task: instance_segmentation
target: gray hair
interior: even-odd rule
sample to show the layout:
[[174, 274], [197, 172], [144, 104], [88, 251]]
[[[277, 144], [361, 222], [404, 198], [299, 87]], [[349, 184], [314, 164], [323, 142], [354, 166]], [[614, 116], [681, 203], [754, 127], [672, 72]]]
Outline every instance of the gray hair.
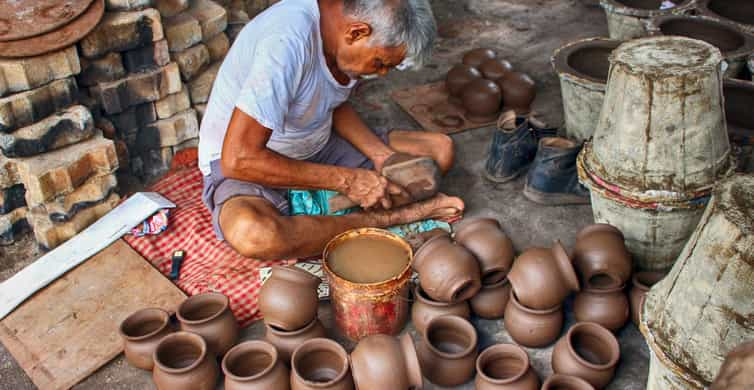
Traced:
[[372, 28], [373, 44], [388, 47], [394, 47], [405, 44], [407, 50], [405, 59], [402, 63], [403, 67], [410, 66], [419, 67], [428, 61], [437, 32], [436, 24], [432, 10], [428, 0], [344, 0], [344, 10], [347, 15], [369, 24]]

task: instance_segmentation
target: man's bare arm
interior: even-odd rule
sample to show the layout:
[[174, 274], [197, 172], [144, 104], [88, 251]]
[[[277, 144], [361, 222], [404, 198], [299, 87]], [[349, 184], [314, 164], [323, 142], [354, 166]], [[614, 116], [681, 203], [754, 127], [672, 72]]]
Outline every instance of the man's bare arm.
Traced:
[[373, 161], [377, 169], [381, 168], [385, 160], [395, 152], [370, 130], [349, 102], [345, 102], [333, 111], [333, 127], [337, 133]]

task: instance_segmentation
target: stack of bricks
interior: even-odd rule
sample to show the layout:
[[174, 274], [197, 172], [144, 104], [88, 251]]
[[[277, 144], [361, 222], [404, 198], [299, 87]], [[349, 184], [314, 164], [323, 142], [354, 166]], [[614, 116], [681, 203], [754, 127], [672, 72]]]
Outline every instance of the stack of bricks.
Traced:
[[118, 166], [114, 143], [104, 137], [96, 127], [94, 119], [89, 109], [79, 103], [79, 91], [75, 76], [81, 72], [81, 63], [75, 45], [55, 52], [34, 57], [0, 60], [0, 244], [11, 244], [21, 229], [31, 226], [38, 244], [45, 249], [54, 248], [82, 230], [113, 208], [119, 200], [117, 193], [117, 180], [114, 173]]

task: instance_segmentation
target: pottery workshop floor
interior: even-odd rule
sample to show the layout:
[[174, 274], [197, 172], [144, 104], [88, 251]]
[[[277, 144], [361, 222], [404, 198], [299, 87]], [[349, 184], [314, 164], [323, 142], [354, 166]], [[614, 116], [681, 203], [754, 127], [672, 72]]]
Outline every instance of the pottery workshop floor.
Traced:
[[[351, 99], [372, 126], [386, 126], [411, 129], [418, 126], [388, 97], [391, 90], [443, 79], [446, 71], [468, 49], [480, 46], [495, 48], [502, 57], [512, 62], [516, 69], [530, 74], [537, 82], [538, 94], [534, 107], [542, 119], [552, 124], [560, 124], [563, 118], [558, 78], [550, 67], [550, 56], [555, 49], [567, 42], [586, 37], [607, 35], [605, 16], [595, 0], [434, 0], [433, 4], [440, 31], [440, 37], [432, 63], [419, 72], [394, 72], [387, 78], [364, 83]], [[569, 247], [573, 245], [577, 231], [593, 221], [589, 206], [569, 207], [542, 207], [528, 201], [522, 196], [523, 178], [500, 186], [482, 179], [481, 174], [492, 129], [482, 128], [453, 135], [456, 145], [456, 165], [443, 183], [443, 191], [463, 198], [467, 205], [467, 217], [484, 216], [498, 218], [519, 252], [530, 246], [549, 246], [554, 239], [559, 239]], [[643, 389], [648, 371], [648, 351], [638, 330], [630, 323], [619, 334], [622, 356], [616, 377], [608, 389]], [[78, 385], [76, 389], [153, 389], [150, 373], [130, 367], [121, 355]], [[0, 281], [6, 279], [39, 256], [31, 236], [27, 235], [11, 247], [0, 247]], [[4, 348], [0, 345], [0, 389], [34, 389], [31, 382]], [[480, 335], [480, 347], [499, 342], [512, 342], [500, 321], [473, 320]], [[544, 349], [528, 349], [534, 366], [542, 379], [550, 374], [551, 347]], [[260, 338], [264, 329], [261, 322], [244, 331], [245, 339]], [[328, 305], [322, 305], [319, 316], [332, 329], [332, 317]], [[574, 322], [567, 302], [568, 326]], [[128, 190], [139, 190], [141, 186], [121, 185]], [[473, 390], [473, 382], [459, 388]], [[123, 177], [120, 183], [134, 182]], [[434, 389], [429, 383], [425, 388]], [[409, 325], [408, 331], [415, 332]]]

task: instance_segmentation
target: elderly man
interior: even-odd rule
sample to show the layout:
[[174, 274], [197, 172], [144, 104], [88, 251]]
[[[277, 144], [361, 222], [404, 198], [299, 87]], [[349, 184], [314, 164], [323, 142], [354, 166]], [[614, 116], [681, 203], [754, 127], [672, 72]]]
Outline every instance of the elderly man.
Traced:
[[[211, 211], [216, 234], [244, 256], [260, 259], [303, 257], [318, 254], [332, 237], [349, 229], [363, 227], [385, 227], [424, 219], [459, 214], [465, 206], [460, 199], [441, 194], [431, 199], [392, 210], [390, 198], [405, 191], [378, 173], [388, 157], [397, 152], [433, 157], [444, 174], [453, 163], [452, 141], [445, 135], [413, 131], [371, 131], [346, 100], [358, 79], [383, 74], [402, 63], [419, 65], [430, 54], [436, 27], [428, 0], [283, 0], [256, 17], [241, 31], [219, 70], [200, 131], [199, 164], [204, 176], [204, 201]], [[290, 216], [286, 189], [324, 189], [340, 192], [363, 207], [364, 211], [341, 216]]]

